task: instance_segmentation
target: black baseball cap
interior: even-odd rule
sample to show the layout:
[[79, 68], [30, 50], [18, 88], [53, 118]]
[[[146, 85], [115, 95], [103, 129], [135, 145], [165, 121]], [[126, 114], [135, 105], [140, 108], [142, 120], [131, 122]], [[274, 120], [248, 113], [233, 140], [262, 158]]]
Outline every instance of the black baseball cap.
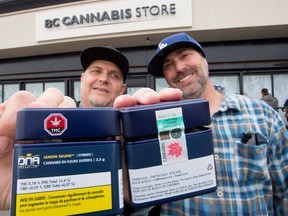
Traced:
[[109, 61], [113, 63], [119, 67], [123, 75], [123, 79], [125, 83], [126, 77], [129, 71], [129, 63], [127, 59], [121, 52], [116, 49], [112, 47], [105, 46], [103, 47], [91, 47], [86, 49], [81, 52], [80, 56], [81, 64], [84, 70], [84, 72], [87, 68], [93, 61], [98, 60], [104, 60]]
[[163, 76], [163, 70], [162, 68], [164, 59], [171, 53], [178, 49], [186, 47], [190, 47], [194, 49], [200, 53], [205, 59], [206, 57], [205, 53], [201, 45], [193, 38], [187, 34], [183, 32], [181, 33], [175, 34], [171, 36], [164, 38], [159, 44], [156, 52], [149, 62], [147, 67], [148, 73], [154, 76]]
[[269, 94], [267, 93], [269, 93], [267, 88], [264, 88], [260, 91], [263, 93]]

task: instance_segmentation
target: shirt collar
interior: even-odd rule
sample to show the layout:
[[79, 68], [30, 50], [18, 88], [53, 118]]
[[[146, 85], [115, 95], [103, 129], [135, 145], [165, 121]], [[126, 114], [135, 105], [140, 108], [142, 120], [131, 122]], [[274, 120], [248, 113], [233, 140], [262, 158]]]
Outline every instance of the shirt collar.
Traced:
[[222, 94], [223, 98], [223, 100], [221, 104], [220, 105], [219, 110], [222, 112], [224, 112], [228, 110], [229, 109], [233, 109], [239, 111], [240, 111], [240, 107], [239, 103], [237, 99], [237, 95], [228, 91], [227, 90], [225, 87], [218, 86], [214, 88]]

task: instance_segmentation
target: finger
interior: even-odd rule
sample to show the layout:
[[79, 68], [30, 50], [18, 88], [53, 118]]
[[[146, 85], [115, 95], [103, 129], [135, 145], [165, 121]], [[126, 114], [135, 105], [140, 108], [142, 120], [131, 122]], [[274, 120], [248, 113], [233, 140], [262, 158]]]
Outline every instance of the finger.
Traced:
[[0, 136], [0, 160], [5, 156], [9, 155], [8, 153], [13, 150], [13, 146], [15, 139], [11, 139], [6, 136]]
[[59, 106], [63, 101], [64, 100], [64, 96], [62, 92], [56, 88], [51, 87], [51, 88], [46, 89], [37, 99], [36, 101], [30, 104], [30, 107], [33, 108], [55, 108]]
[[133, 97], [135, 97], [137, 103], [140, 104], [152, 104], [159, 103], [160, 101], [160, 97], [159, 93], [155, 92], [153, 89], [147, 88], [142, 88], [134, 93]]
[[159, 93], [161, 102], [162, 101], [173, 101], [180, 100], [182, 98], [183, 94], [183, 93], [180, 89], [170, 88], [166, 88], [162, 89]]
[[60, 103], [58, 107], [64, 107], [62, 108], [67, 107], [76, 107], [76, 104], [75, 99], [74, 101], [71, 97], [65, 96], [64, 97], [64, 98], [62, 102]]
[[5, 103], [5, 107], [2, 111], [0, 122], [0, 136], [6, 136], [12, 139], [14, 139], [15, 135], [16, 121], [17, 112], [22, 109], [28, 107], [30, 103], [36, 100], [35, 96], [31, 93], [26, 91], [18, 91], [9, 98]]
[[7, 102], [6, 100], [5, 102], [1, 103], [0, 106], [0, 117], [2, 115], [5, 110]]
[[134, 97], [130, 95], [126, 94], [127, 95], [121, 95], [116, 98], [114, 102], [114, 106], [115, 108], [124, 107], [132, 106], [136, 105], [136, 101], [135, 97]]

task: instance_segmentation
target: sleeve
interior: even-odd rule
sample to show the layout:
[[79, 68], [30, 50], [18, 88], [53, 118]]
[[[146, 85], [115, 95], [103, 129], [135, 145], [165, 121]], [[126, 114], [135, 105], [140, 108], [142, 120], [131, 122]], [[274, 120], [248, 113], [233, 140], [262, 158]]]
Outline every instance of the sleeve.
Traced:
[[268, 152], [269, 170], [271, 177], [273, 188], [273, 192], [274, 214], [277, 215], [288, 215], [288, 132], [280, 116], [276, 114], [275, 116], [271, 130], [269, 141], [269, 145], [270, 147]]

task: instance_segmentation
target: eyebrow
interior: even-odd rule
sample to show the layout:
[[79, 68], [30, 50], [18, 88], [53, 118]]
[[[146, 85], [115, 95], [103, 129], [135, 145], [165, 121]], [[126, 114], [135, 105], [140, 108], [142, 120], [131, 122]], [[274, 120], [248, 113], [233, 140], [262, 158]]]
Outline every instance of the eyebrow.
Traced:
[[[177, 55], [178, 55], [187, 50], [189, 50], [189, 48], [181, 48], [175, 51], [176, 56]], [[166, 62], [169, 62], [169, 58], [166, 57], [163, 62], [164, 65]]]
[[102, 67], [95, 65], [93, 65], [88, 68], [89, 69], [102, 69]]

